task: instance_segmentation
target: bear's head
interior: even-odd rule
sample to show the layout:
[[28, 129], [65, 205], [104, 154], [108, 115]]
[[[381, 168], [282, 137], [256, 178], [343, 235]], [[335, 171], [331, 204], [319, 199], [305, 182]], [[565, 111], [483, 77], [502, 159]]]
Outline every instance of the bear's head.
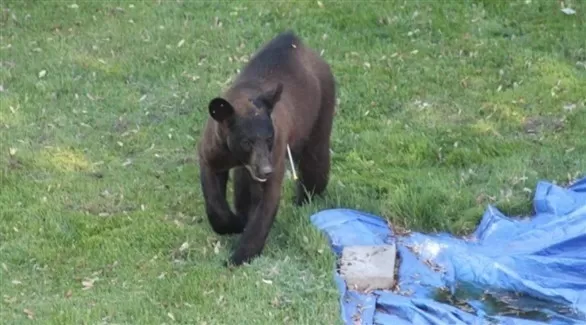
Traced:
[[273, 171], [271, 156], [275, 132], [271, 117], [274, 107], [280, 99], [284, 84], [279, 83], [271, 89], [260, 94], [254, 98], [249, 98], [243, 101], [239, 101], [239, 107], [235, 107], [224, 98], [218, 97], [211, 100], [208, 107], [210, 116], [216, 121], [224, 126], [226, 131], [226, 143], [231, 154], [245, 166], [254, 180], [258, 182], [265, 182]]

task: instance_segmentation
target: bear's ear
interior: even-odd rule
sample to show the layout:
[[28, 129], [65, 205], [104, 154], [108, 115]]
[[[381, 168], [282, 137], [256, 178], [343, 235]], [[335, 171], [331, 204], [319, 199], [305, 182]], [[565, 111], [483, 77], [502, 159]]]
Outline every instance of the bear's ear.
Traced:
[[278, 82], [278, 84], [273, 88], [263, 93], [260, 97], [262, 101], [266, 104], [269, 114], [271, 113], [274, 107], [279, 100], [280, 100], [283, 88], [283, 84], [282, 82]]
[[215, 120], [219, 122], [223, 122], [234, 114], [234, 109], [230, 103], [224, 99], [219, 97], [216, 97], [210, 101], [208, 108], [210, 116]]

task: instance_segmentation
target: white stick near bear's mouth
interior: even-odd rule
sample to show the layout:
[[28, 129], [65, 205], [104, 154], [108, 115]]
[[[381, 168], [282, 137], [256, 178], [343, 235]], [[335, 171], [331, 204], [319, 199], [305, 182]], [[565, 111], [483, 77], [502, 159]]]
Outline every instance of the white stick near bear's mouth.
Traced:
[[255, 181], [263, 183], [267, 181], [267, 179], [262, 179], [256, 176], [254, 172], [252, 167], [248, 165], [245, 165], [245, 167], [249, 172], [251, 176]]
[[289, 144], [287, 144], [287, 149], [289, 161], [290, 161], [291, 169], [293, 175], [293, 179], [296, 180], [298, 179], [296, 173], [294, 164], [290, 148]]

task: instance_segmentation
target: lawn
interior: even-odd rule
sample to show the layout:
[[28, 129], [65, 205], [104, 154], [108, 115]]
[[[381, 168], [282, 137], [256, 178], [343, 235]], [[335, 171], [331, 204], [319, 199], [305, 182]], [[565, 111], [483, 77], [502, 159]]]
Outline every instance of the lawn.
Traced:
[[[489, 203], [512, 215], [531, 214], [532, 189], [541, 178], [565, 184], [586, 172], [586, 5], [580, 1], [565, 1], [576, 10], [575, 16], [562, 13], [559, 1], [384, 1], [359, 3], [355, 1], [234, 2], [172, 1], [3, 1], [0, 5], [0, 209], [0, 267], [1, 286], [0, 319], [6, 324], [327, 324], [339, 323], [338, 295], [331, 275], [334, 259], [324, 238], [311, 226], [308, 216], [321, 209], [337, 207], [360, 209], [386, 217], [396, 225], [422, 231], [448, 231], [462, 235], [473, 229]], [[263, 255], [248, 266], [230, 270], [222, 267], [238, 237], [217, 237], [206, 222], [194, 149], [207, 116], [207, 102], [221, 91], [247, 59], [263, 43], [285, 29], [293, 29], [331, 64], [338, 83], [339, 104], [332, 138], [332, 174], [327, 196], [298, 209], [292, 205], [293, 182], [287, 181], [280, 211]]]

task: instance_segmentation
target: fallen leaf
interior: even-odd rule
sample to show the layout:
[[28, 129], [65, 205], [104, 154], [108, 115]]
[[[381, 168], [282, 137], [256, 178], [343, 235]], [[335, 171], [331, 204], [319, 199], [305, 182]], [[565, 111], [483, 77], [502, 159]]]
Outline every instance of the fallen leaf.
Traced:
[[17, 150], [16, 148], [10, 148], [9, 151], [10, 156], [14, 156], [16, 154]]
[[182, 39], [178, 42], [177, 47], [179, 48], [183, 46], [185, 42], [185, 41], [186, 40]]
[[5, 295], [3, 295], [3, 301], [8, 304], [11, 304], [16, 302], [17, 301], [16, 297], [12, 297]]
[[189, 246], [188, 242], [185, 242], [180, 246], [179, 251], [183, 251], [189, 248]]
[[175, 318], [173, 314], [169, 312], [168, 314], [167, 312], [167, 316], [174, 321], [175, 321]]
[[271, 280], [261, 279], [264, 283], [268, 284], [272, 284], [273, 282]]
[[68, 290], [65, 294], [66, 299], [67, 298], [70, 298], [72, 295], [72, 290]]
[[92, 288], [93, 288], [94, 282], [96, 280], [92, 279], [88, 279], [90, 280], [83, 280], [82, 282], [83, 290], [88, 290]]
[[564, 110], [568, 111], [572, 111], [576, 108], [576, 104], [568, 104], [563, 106]]
[[33, 318], [34, 320], [34, 313], [30, 310], [25, 308], [23, 311], [27, 316], [28, 318], [32, 320]]
[[562, 8], [561, 11], [567, 15], [572, 15], [576, 14], [576, 11], [574, 9], [567, 7], [566, 8]]
[[38, 75], [39, 78], [43, 78], [47, 73], [47, 71], [45, 70], [41, 70]]
[[280, 306], [280, 302], [278, 297], [274, 297], [272, 301], [271, 300], [271, 305], [274, 307], [278, 307]]

